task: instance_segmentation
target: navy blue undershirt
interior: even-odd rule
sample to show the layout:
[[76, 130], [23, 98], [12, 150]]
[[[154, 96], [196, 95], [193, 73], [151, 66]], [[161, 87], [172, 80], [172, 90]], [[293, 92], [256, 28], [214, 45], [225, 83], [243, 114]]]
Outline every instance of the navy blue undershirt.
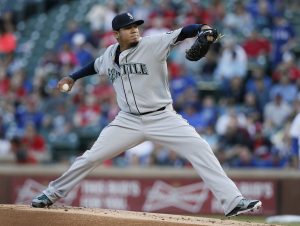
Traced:
[[94, 67], [95, 60], [91, 62], [77, 71], [69, 75], [69, 77], [71, 77], [75, 82], [78, 79], [88, 76], [93, 75], [97, 73]]
[[[181, 41], [182, 41], [187, 38], [191, 38], [196, 36], [198, 32], [204, 24], [193, 24], [191, 25], [190, 25], [183, 27], [180, 33], [177, 38], [176, 42]], [[75, 81], [78, 79], [88, 76], [93, 75], [97, 73], [94, 67], [95, 60], [83, 67], [79, 70], [69, 75], [69, 77], [70, 77]], [[119, 62], [120, 48], [117, 48], [115, 60], [115, 62], [118, 66], [119, 64]]]
[[204, 24], [191, 24], [193, 25], [188, 25], [182, 28], [181, 32], [180, 33], [177, 38], [176, 42], [181, 41], [182, 41], [187, 38], [191, 38], [196, 36], [201, 29]]

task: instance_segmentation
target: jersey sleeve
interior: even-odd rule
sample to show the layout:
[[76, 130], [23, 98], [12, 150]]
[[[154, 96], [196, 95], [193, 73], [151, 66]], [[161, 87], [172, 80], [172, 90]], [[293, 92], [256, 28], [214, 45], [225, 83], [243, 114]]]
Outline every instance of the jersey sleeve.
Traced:
[[104, 73], [103, 62], [103, 57], [104, 59], [103, 55], [99, 57], [95, 60], [94, 66], [95, 70], [98, 74], [102, 74]]
[[178, 29], [173, 31], [172, 31], [159, 35], [156, 40], [155, 45], [155, 52], [157, 55], [158, 59], [165, 60], [169, 54], [171, 49], [180, 42], [176, 42], [177, 38], [180, 33], [182, 29]]

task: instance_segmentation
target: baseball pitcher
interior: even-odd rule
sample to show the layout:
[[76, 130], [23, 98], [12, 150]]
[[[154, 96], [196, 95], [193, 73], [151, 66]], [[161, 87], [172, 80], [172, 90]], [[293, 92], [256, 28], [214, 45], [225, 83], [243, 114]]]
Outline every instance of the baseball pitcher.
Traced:
[[262, 204], [260, 200], [249, 200], [244, 198], [232, 180], [228, 178], [207, 142], [201, 138], [194, 128], [178, 114], [173, 110], [172, 101], [168, 84], [167, 58], [170, 51], [177, 44], [187, 38], [197, 37], [194, 44], [186, 52], [186, 59], [196, 61], [204, 57], [213, 42], [217, 40], [219, 36], [216, 30], [207, 25], [194, 24], [173, 31], [158, 35], [140, 38], [139, 27], [145, 21], [136, 19], [129, 13], [123, 13], [116, 16], [111, 23], [117, 43], [108, 47], [102, 56], [76, 72], [61, 79], [58, 84], [58, 88], [62, 91], [69, 91], [77, 79], [95, 74], [108, 76], [116, 92], [118, 105], [121, 110], [113, 121], [107, 126], [102, 131], [92, 147], [79, 157], [63, 175], [49, 184], [48, 188], [32, 200], [31, 206], [41, 208], [50, 206], [60, 198], [64, 197], [85, 177], [103, 161], [114, 157], [122, 152], [147, 140], [153, 141], [173, 150], [190, 161], [194, 168], [221, 204], [227, 217], [233, 216], [260, 208]]

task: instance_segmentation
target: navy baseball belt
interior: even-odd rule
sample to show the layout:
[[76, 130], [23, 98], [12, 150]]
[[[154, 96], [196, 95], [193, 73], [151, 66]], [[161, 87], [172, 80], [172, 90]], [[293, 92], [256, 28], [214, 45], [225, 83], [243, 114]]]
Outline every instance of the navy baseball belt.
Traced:
[[163, 107], [162, 107], [156, 110], [152, 111], [145, 112], [137, 114], [133, 113], [135, 115], [145, 115], [156, 112], [165, 110], [166, 108], [166, 106], [165, 106]]

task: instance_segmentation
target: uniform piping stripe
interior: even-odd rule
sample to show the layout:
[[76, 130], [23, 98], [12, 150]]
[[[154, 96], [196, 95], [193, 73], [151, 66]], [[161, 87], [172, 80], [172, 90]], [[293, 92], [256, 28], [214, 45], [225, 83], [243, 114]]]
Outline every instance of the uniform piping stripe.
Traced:
[[129, 104], [128, 101], [125, 89], [122, 76], [119, 77], [121, 77], [122, 85], [125, 96], [126, 102], [129, 108], [129, 111], [132, 112]]
[[[130, 74], [126, 75], [128, 76], [128, 78], [130, 85], [132, 93], [134, 99], [135, 105], [139, 114], [141, 114], [138, 108], [135, 96], [133, 90], [130, 78]], [[125, 59], [126, 61], [127, 64], [128, 62], [128, 58], [127, 60], [128, 55], [132, 53], [132, 52], [136, 50], [136, 49], [135, 47], [132, 51], [127, 54]]]
[[140, 115], [141, 113], [138, 108], [135, 96], [133, 91], [131, 82], [129, 74], [128, 73], [128, 77], [131, 89], [135, 104], [136, 107], [138, 112], [139, 112]]

